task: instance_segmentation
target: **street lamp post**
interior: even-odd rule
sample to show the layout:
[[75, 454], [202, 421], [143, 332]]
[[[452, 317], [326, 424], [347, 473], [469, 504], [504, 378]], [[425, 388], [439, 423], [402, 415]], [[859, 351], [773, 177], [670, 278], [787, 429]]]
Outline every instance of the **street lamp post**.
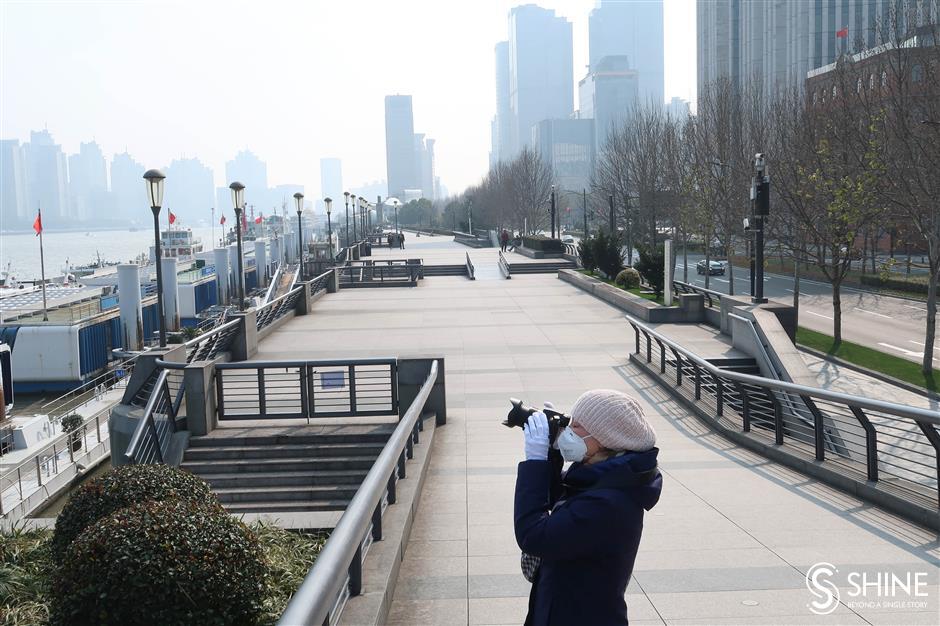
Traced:
[[752, 303], [766, 303], [767, 299], [763, 296], [764, 282], [764, 219], [769, 213], [770, 178], [766, 173], [766, 165], [763, 153], [756, 153], [754, 163], [755, 175], [752, 181], [751, 194], [753, 201], [753, 210], [755, 239], [754, 246], [755, 261], [754, 284]]
[[349, 237], [349, 196], [350, 196], [349, 192], [344, 192], [345, 202], [346, 225], [345, 232], [345, 246], [348, 247], [350, 242]]
[[328, 244], [330, 252], [331, 267], [335, 267], [335, 260], [332, 242], [331, 213], [331, 209], [332, 199], [328, 197], [324, 198], [324, 202], [328, 219]]
[[232, 193], [236, 223], [237, 263], [237, 281], [239, 300], [239, 310], [245, 310], [244, 287], [244, 280], [242, 246], [242, 213], [244, 209], [244, 192], [245, 186], [236, 180], [229, 187]]
[[469, 233], [472, 237], [473, 234], [472, 223], [472, 199], [468, 197], [468, 225]]
[[299, 192], [295, 192], [293, 196], [295, 200], [298, 223], [298, 261], [300, 268], [300, 275], [302, 281], [304, 277], [303, 248], [302, 219], [303, 203], [304, 195]]
[[147, 189], [153, 215], [155, 243], [154, 254], [156, 268], [159, 327], [159, 344], [161, 348], [166, 347], [166, 323], [164, 311], [164, 304], [162, 270], [162, 255], [160, 242], [159, 219], [164, 189], [165, 176], [159, 169], [150, 169], [142, 176], [147, 182]]
[[357, 197], [355, 194], [351, 194], [352, 205], [353, 209], [353, 240], [358, 242], [358, 236], [356, 231], [357, 211]]
[[551, 194], [550, 198], [551, 202], [550, 208], [551, 216], [551, 236], [554, 240], [556, 231], [555, 229], [556, 209], [555, 185], [551, 185]]
[[582, 188], [582, 194], [583, 202], [582, 200], [583, 216], [583, 239], [589, 239], [588, 226], [588, 221], [586, 203], [586, 189]]

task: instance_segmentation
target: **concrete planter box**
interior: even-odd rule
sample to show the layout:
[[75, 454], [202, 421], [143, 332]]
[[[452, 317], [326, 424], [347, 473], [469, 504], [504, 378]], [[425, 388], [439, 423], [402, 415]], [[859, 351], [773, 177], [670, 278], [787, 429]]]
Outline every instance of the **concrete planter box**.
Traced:
[[516, 247], [515, 251], [529, 258], [538, 259], [560, 259], [565, 258], [565, 254], [561, 252], [544, 252], [542, 251], [524, 247]]
[[698, 323], [704, 320], [703, 296], [693, 294], [682, 294], [679, 299], [680, 305], [671, 307], [662, 306], [574, 270], [563, 269], [558, 272], [558, 278], [575, 286], [647, 323]]

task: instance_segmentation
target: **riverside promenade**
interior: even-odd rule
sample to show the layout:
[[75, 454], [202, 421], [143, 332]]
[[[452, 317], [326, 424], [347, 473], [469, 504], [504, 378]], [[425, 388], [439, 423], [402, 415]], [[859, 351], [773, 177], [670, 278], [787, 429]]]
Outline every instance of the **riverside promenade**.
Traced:
[[[511, 521], [516, 465], [523, 457], [522, 432], [501, 426], [512, 395], [534, 405], [549, 400], [565, 411], [586, 388], [611, 387], [636, 395], [657, 432], [664, 486], [662, 500], [645, 518], [645, 529], [627, 599], [631, 624], [936, 624], [940, 613], [940, 546], [937, 535], [732, 444], [710, 430], [627, 361], [635, 339], [621, 312], [547, 273], [500, 278], [428, 277], [415, 288], [349, 289], [316, 301], [313, 315], [297, 317], [272, 332], [260, 344], [256, 359], [302, 359], [432, 355], [445, 357], [448, 422], [435, 433], [428, 474], [397, 583], [388, 624], [522, 624], [526, 613], [529, 585], [522, 576]], [[423, 257], [426, 263], [461, 263], [467, 249], [441, 237], [409, 236], [404, 251], [375, 248], [372, 259]], [[806, 574], [818, 562], [830, 563], [840, 572], [832, 577], [842, 598], [831, 613], [818, 616], [809, 605], [817, 598], [807, 589]], [[861, 598], [845, 583], [848, 573], [866, 574], [866, 580], [917, 577], [926, 596], [876, 597], [874, 586]], [[497, 255], [491, 250], [469, 250], [478, 268]], [[519, 255], [509, 254], [510, 263], [525, 260]]]

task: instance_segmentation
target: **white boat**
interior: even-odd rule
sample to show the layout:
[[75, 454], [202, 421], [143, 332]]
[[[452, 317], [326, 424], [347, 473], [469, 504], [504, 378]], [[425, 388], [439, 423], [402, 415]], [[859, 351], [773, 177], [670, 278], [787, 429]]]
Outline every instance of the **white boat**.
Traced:
[[[202, 252], [204, 248], [200, 238], [194, 236], [191, 229], [172, 229], [161, 231], [161, 253], [164, 258], [175, 258], [184, 259], [193, 258], [197, 253]], [[155, 258], [154, 247], [150, 246], [150, 257], [151, 262]]]

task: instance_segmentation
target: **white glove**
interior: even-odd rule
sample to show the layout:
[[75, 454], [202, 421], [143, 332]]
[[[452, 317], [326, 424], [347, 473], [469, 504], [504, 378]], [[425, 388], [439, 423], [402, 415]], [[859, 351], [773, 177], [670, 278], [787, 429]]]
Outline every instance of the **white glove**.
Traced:
[[526, 460], [547, 460], [548, 456], [549, 442], [549, 427], [546, 415], [542, 412], [536, 412], [529, 417], [524, 428], [525, 448], [525, 452]]

